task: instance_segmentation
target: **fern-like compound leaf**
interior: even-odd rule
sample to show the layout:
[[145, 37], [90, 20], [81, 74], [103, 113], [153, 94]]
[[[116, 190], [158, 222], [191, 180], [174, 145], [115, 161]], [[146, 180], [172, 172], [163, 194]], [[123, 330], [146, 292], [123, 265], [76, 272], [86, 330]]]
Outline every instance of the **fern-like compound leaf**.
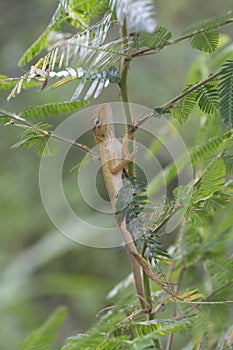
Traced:
[[14, 148], [18, 148], [24, 146], [25, 146], [30, 149], [30, 148], [34, 148], [37, 153], [40, 157], [46, 157], [51, 156], [55, 154], [57, 150], [57, 144], [55, 140], [53, 140], [48, 143], [49, 137], [50, 136], [43, 132], [48, 130], [51, 126], [50, 125], [46, 123], [46, 124], [39, 123], [33, 125], [25, 131], [24, 132], [20, 134], [20, 141], [19, 141], [11, 147]]
[[67, 310], [63, 307], [58, 307], [51, 316], [47, 319], [45, 323], [31, 334], [31, 335], [20, 348], [20, 350], [45, 349], [51, 349], [51, 347], [58, 334], [58, 331], [67, 314]]
[[191, 151], [191, 157], [192, 163], [196, 163], [199, 159], [212, 155], [221, 149], [224, 149], [227, 145], [227, 144], [231, 143], [233, 132], [232, 130], [228, 130], [215, 136], [209, 139], [205, 144], [201, 145], [198, 147], [194, 147]]
[[181, 123], [185, 122], [188, 118], [192, 111], [196, 103], [196, 96], [194, 91], [184, 96], [177, 104], [176, 102], [175, 106], [169, 111], [173, 113], [175, 119], [176, 119]]
[[42, 51], [46, 46], [48, 42], [49, 32], [50, 34], [50, 30], [51, 29], [47, 28], [45, 30], [38, 38], [26, 51], [20, 59], [18, 63], [19, 68], [20, 67], [26, 64], [30, 61]]
[[223, 120], [226, 123], [233, 127], [233, 60], [228, 60], [226, 64], [223, 67], [220, 73], [219, 82], [219, 91], [220, 109], [220, 113]]
[[223, 158], [225, 165], [226, 169], [226, 173], [230, 175], [233, 175], [233, 155], [231, 154], [225, 154]]
[[221, 190], [224, 184], [225, 180], [224, 178], [225, 174], [225, 167], [224, 162], [222, 158], [218, 158], [214, 159], [206, 170], [201, 180], [199, 190], [195, 193], [194, 197], [199, 200], [202, 198], [207, 198], [211, 196], [215, 193]]
[[151, 34], [149, 33], [144, 32], [139, 35], [138, 39], [135, 44], [138, 50], [141, 47], [146, 47], [152, 50], [159, 50], [161, 49], [168, 44], [168, 42], [171, 37], [171, 32], [169, 32], [167, 28], [160, 26], [156, 28], [155, 32]]
[[119, 190], [116, 206], [116, 213], [120, 221], [121, 221], [125, 218], [130, 232], [132, 233], [134, 239], [137, 240], [137, 245], [139, 250], [146, 248], [145, 254], [149, 260], [156, 259], [162, 256], [169, 258], [169, 254], [164, 248], [156, 235], [153, 231], [154, 226], [164, 219], [168, 212], [166, 206], [161, 206], [163, 209], [154, 208], [149, 202], [147, 193], [144, 184], [131, 177], [123, 181], [124, 185], [120, 191]]
[[75, 111], [81, 108], [86, 106], [89, 102], [90, 101], [83, 101], [79, 102], [72, 102], [52, 103], [46, 104], [39, 106], [30, 106], [23, 108], [22, 113], [25, 118], [30, 120], [35, 119], [42, 119], [49, 116], [56, 114], [63, 113], [67, 113], [73, 111]]
[[192, 47], [205, 52], [212, 53], [217, 49], [219, 41], [219, 33], [217, 30], [213, 30], [211, 31], [204, 31], [193, 36], [191, 43]]
[[199, 107], [204, 113], [211, 114], [215, 113], [218, 109], [219, 105], [218, 94], [218, 92], [214, 84], [206, 84], [202, 86], [196, 91], [196, 98]]

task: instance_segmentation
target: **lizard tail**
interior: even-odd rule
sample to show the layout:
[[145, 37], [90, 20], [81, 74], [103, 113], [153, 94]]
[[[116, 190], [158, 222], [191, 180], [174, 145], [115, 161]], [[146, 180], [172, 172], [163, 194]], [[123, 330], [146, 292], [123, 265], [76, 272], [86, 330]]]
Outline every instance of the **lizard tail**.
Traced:
[[137, 250], [133, 241], [132, 237], [130, 233], [127, 229], [126, 227], [125, 218], [122, 222], [118, 223], [121, 232], [125, 242], [126, 248], [129, 258], [134, 278], [136, 288], [138, 296], [142, 309], [144, 309], [148, 308], [148, 306], [144, 296], [143, 285], [142, 281], [140, 264], [137, 260], [135, 254], [138, 254]]

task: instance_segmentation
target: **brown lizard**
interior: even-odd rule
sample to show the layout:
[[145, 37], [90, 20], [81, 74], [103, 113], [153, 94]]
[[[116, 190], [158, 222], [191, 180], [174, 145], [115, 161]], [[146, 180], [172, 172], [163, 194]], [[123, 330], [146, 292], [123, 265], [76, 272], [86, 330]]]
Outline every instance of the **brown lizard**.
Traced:
[[[99, 146], [102, 166], [102, 170], [106, 187], [113, 210], [115, 214], [116, 197], [119, 191], [123, 186], [122, 177], [123, 168], [125, 167], [134, 159], [136, 152], [129, 153], [128, 146], [129, 137], [127, 134], [124, 136], [122, 145], [116, 138], [115, 135], [112, 112], [111, 108], [109, 104], [104, 104], [95, 109], [95, 110], [91, 120], [94, 136]], [[116, 222], [120, 230], [124, 240], [134, 276], [135, 284], [141, 307], [144, 309], [148, 308], [144, 295], [140, 267], [141, 266], [150, 279], [151, 279], [168, 293], [172, 294], [152, 271], [148, 263], [138, 252], [131, 235], [126, 226], [126, 220], [119, 221], [118, 216], [115, 215]]]

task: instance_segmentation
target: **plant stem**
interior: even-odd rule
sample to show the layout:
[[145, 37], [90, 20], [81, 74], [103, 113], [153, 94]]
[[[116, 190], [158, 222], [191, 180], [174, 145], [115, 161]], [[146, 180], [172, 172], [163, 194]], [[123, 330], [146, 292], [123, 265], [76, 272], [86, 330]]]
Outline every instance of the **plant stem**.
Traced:
[[[128, 126], [132, 124], [132, 120], [130, 108], [130, 101], [128, 91], [128, 74], [130, 59], [130, 52], [127, 52], [128, 58], [122, 57], [121, 64], [120, 63], [121, 80], [119, 84], [121, 92], [121, 96], [125, 113], [126, 121], [126, 132], [128, 132]], [[123, 41], [123, 46], [128, 41], [127, 37], [128, 35], [126, 21], [125, 19], [123, 26], [121, 28], [121, 33]], [[134, 162], [131, 162], [128, 167], [128, 171], [130, 176], [134, 176], [135, 174], [135, 169]]]
[[122, 67], [121, 80], [120, 85], [122, 102], [124, 103], [124, 107], [127, 125], [131, 125], [132, 123], [131, 112], [130, 110], [128, 90], [128, 76], [129, 62], [127, 59], [123, 59]]
[[[124, 104], [125, 115], [126, 117], [127, 125], [131, 125], [132, 123], [130, 108], [129, 104], [130, 100], [129, 101], [128, 86], [128, 72], [129, 68], [130, 58], [129, 52], [128, 52], [126, 57], [122, 57], [121, 64], [120, 63], [121, 80], [119, 84], [121, 92], [121, 97]], [[128, 35], [127, 31], [126, 20], [121, 28], [121, 33], [123, 41], [123, 46], [128, 42], [127, 35]]]
[[[121, 90], [121, 96], [124, 107], [127, 125], [126, 128], [128, 133], [128, 125], [131, 126], [132, 124], [132, 120], [130, 108], [130, 103], [128, 91], [128, 73], [130, 61], [130, 52], [128, 52], [128, 58], [122, 58], [120, 70], [121, 72], [121, 80], [119, 85]], [[143, 269], [143, 283], [144, 295], [146, 300], [149, 305], [149, 308], [152, 309], [152, 300], [151, 295], [149, 279]], [[128, 171], [130, 176], [135, 176], [135, 163], [131, 162], [128, 167]], [[123, 39], [126, 38], [126, 43], [127, 41], [127, 29], [126, 22], [125, 20], [124, 24], [121, 29], [121, 34], [123, 38]], [[133, 141], [133, 134], [131, 138]], [[124, 44], [124, 40], [123, 41], [123, 46]]]

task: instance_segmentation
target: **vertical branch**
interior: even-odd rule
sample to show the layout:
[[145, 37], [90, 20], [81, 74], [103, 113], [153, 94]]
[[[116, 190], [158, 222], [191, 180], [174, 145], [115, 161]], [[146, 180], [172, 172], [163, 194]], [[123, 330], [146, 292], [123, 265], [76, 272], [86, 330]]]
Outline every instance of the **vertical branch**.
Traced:
[[[127, 57], [122, 57], [122, 59], [120, 65], [121, 80], [119, 84], [121, 92], [121, 97], [124, 104], [124, 108], [126, 117], [127, 124], [130, 125], [132, 124], [132, 121], [130, 109], [129, 105], [130, 101], [128, 91], [128, 73], [130, 60], [129, 56]], [[121, 34], [123, 41], [123, 46], [128, 43], [127, 34], [128, 34], [127, 29], [126, 20], [125, 18], [124, 24], [121, 28]]]
[[[129, 53], [131, 52], [128, 52], [128, 56], [126, 57], [122, 57], [121, 63], [120, 64], [121, 80], [119, 84], [119, 85], [121, 92], [121, 96], [123, 104], [126, 120], [127, 125], [126, 126], [126, 132], [128, 132], [128, 126], [130, 127], [132, 124], [132, 119], [130, 107], [130, 102], [128, 90], [128, 74], [130, 61], [131, 59]], [[126, 22], [126, 18], [123, 25], [121, 28], [121, 34], [123, 41], [123, 46], [128, 43], [128, 34]], [[135, 173], [135, 167], [134, 162], [130, 162], [128, 167], [129, 175], [134, 177]], [[133, 137], [130, 138], [133, 140]]]
[[[131, 60], [130, 56], [130, 52], [128, 52], [128, 57], [122, 57], [120, 69], [121, 75], [121, 80], [119, 86], [120, 86], [122, 102], [123, 102], [124, 108], [127, 124], [131, 129], [132, 125], [132, 118], [130, 108], [130, 102], [128, 90], [128, 75], [130, 60]], [[150, 309], [152, 309], [152, 300], [150, 286], [150, 282], [148, 277], [144, 270], [142, 271], [143, 275], [143, 286], [145, 298], [148, 304]], [[123, 40], [123, 46], [128, 41], [127, 37], [128, 35], [126, 22], [125, 18], [124, 24], [121, 28], [121, 33]], [[135, 164], [134, 162], [130, 162], [128, 166], [128, 172], [130, 176], [135, 176]], [[129, 132], [130, 132], [130, 128], [129, 131], [128, 130], [127, 125], [126, 128], [126, 132]], [[133, 140], [133, 134], [131, 134], [131, 140]]]

